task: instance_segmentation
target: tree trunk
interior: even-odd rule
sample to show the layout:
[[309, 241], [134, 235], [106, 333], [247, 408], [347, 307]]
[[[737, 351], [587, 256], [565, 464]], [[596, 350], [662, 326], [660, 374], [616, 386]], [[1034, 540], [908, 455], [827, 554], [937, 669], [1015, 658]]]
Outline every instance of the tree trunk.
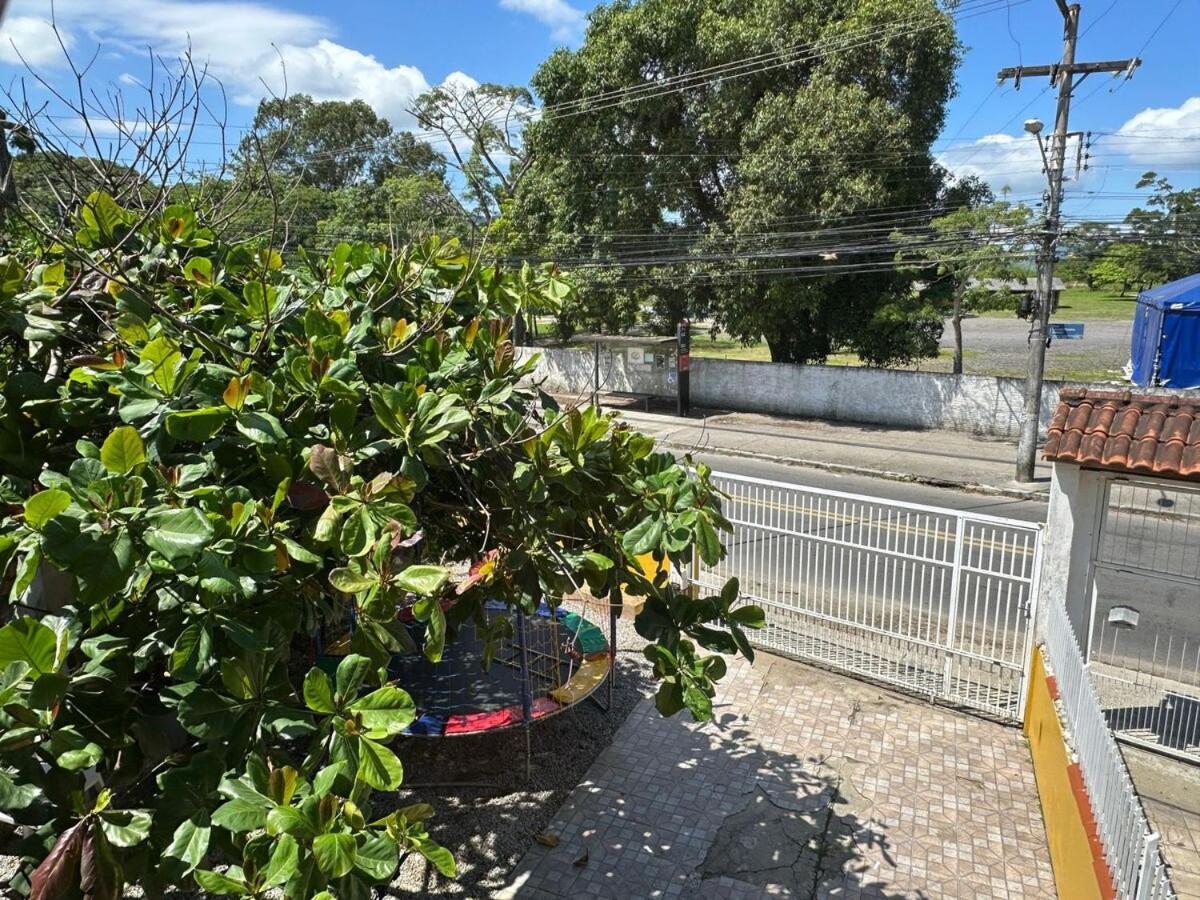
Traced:
[[962, 296], [956, 292], [953, 299], [952, 324], [954, 336], [954, 350], [952, 366], [952, 373], [960, 376], [963, 372], [963, 357], [962, 316]]

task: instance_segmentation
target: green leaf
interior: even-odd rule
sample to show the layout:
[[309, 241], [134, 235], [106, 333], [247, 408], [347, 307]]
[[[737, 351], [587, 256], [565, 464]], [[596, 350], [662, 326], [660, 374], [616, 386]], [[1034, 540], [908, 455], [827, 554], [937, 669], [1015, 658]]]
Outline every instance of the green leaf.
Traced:
[[171, 413], [164, 421], [168, 434], [179, 440], [197, 442], [207, 441], [219, 431], [231, 414], [231, 410], [223, 405]]
[[694, 685], [690, 685], [684, 692], [684, 703], [697, 721], [709, 721], [712, 717], [712, 701], [707, 692]]
[[388, 684], [350, 704], [349, 711], [360, 714], [371, 738], [391, 737], [401, 732], [415, 719], [415, 706], [410, 694], [394, 685]]
[[297, 841], [291, 834], [282, 834], [277, 839], [267, 865], [262, 871], [261, 875], [264, 884], [272, 886], [284, 883], [297, 871], [299, 860], [299, 846]]
[[366, 507], [361, 505], [357, 510], [351, 513], [344, 521], [340, 538], [340, 548], [347, 556], [356, 557], [362, 556], [369, 552], [376, 538], [376, 527]]
[[730, 612], [729, 617], [731, 621], [735, 622], [743, 627], [757, 629], [765, 627], [766, 623], [766, 618], [764, 610], [756, 605], [747, 604], [736, 608]]
[[126, 425], [116, 428], [105, 440], [100, 451], [100, 461], [109, 472], [118, 475], [128, 474], [132, 469], [146, 460], [144, 444], [135, 427]]
[[439, 594], [449, 581], [449, 572], [445, 567], [430, 565], [412, 565], [403, 570], [395, 579], [395, 584], [400, 588], [411, 593], [426, 596]]
[[171, 841], [165, 851], [167, 857], [179, 860], [185, 864], [185, 874], [196, 868], [204, 859], [208, 849], [211, 831], [207, 814], [198, 814], [185, 820], [176, 828]]
[[312, 791], [313, 796], [320, 797], [324, 796], [333, 790], [336, 782], [348, 772], [345, 763], [334, 763], [321, 769], [313, 780]]
[[198, 870], [193, 873], [197, 885], [204, 891], [210, 894], [220, 895], [249, 894], [250, 890], [248, 885], [243, 880], [230, 878], [225, 875], [208, 870]]
[[211, 260], [203, 257], [193, 257], [185, 262], [183, 266], [183, 273], [186, 280], [206, 286], [213, 283], [213, 266]]
[[719, 538], [714, 528], [702, 514], [697, 521], [696, 534], [697, 546], [702, 561], [707, 565], [711, 566], [715, 565], [720, 561], [722, 549]]
[[144, 810], [109, 810], [100, 813], [101, 827], [106, 838], [114, 845], [127, 848], [137, 845], [148, 837], [152, 821], [150, 813]]
[[89, 194], [82, 205], [79, 214], [84, 225], [95, 230], [107, 246], [123, 235], [128, 226], [128, 214], [108, 193], [96, 191]]
[[53, 629], [31, 617], [18, 617], [0, 629], [0, 669], [14, 662], [22, 662], [28, 665], [33, 672], [40, 676], [55, 671], [56, 663], [57, 636]]
[[49, 521], [67, 509], [71, 502], [71, 496], [65, 491], [57, 489], [42, 490], [25, 501], [24, 508], [24, 517], [27, 524], [32, 528], [39, 529]]
[[307, 672], [303, 684], [303, 697], [308, 708], [316, 712], [328, 714], [335, 711], [333, 696], [328, 676], [320, 668], [314, 667]]
[[416, 848], [421, 855], [431, 862], [444, 877], [453, 878], [456, 874], [456, 865], [452, 852], [427, 837], [419, 841]]
[[336, 671], [336, 692], [341, 701], [345, 702], [356, 696], [366, 676], [371, 670], [371, 661], [362, 655], [350, 654], [343, 659], [339, 664]]
[[151, 526], [144, 535], [145, 543], [172, 563], [192, 558], [213, 540], [214, 530], [205, 515], [195, 507], [155, 511], [146, 518]]
[[359, 752], [360, 756], [358, 774], [359, 779], [379, 790], [396, 790], [403, 782], [403, 768], [400, 760], [389, 748], [372, 740], [364, 738], [359, 741]]
[[212, 813], [212, 824], [235, 833], [241, 833], [265, 827], [267, 821], [268, 809], [245, 799], [238, 798], [225, 802]]
[[622, 539], [622, 547], [628, 555], [635, 556], [650, 552], [659, 548], [665, 528], [663, 520], [656, 514], [652, 514], [641, 521], [633, 528], [626, 532]]
[[375, 835], [364, 838], [358, 845], [354, 868], [374, 883], [385, 883], [391, 880], [398, 866], [399, 850], [395, 841], [385, 835]]
[[413, 605], [413, 612], [418, 621], [426, 623], [426, 632], [423, 650], [426, 658], [435, 663], [440, 661], [444, 649], [446, 630], [446, 623], [445, 614], [437, 597], [423, 597]]
[[9, 811], [24, 809], [29, 806], [42, 795], [41, 789], [35, 785], [30, 784], [18, 783], [6, 772], [0, 769], [0, 808]]
[[170, 657], [169, 668], [171, 674], [176, 680], [191, 681], [198, 680], [207, 669], [212, 657], [212, 636], [210, 630], [200, 623], [194, 622], [185, 628], [177, 640]]
[[[343, 567], [330, 571], [329, 578], [331, 586], [340, 591], [353, 594], [369, 590], [379, 584], [379, 576], [373, 572], [365, 572], [354, 567]], [[360, 565], [356, 561], [355, 566]]]
[[292, 806], [279, 806], [270, 811], [266, 818], [266, 826], [269, 834], [290, 834], [301, 839], [311, 838], [317, 832], [314, 823], [300, 808]]
[[287, 435], [280, 421], [273, 415], [263, 412], [251, 412], [240, 415], [237, 419], [237, 427], [238, 431], [255, 443], [262, 445], [270, 445], [286, 439]]
[[56, 762], [60, 767], [69, 771], [79, 771], [97, 765], [103, 757], [103, 749], [94, 742], [86, 742], [75, 748], [61, 752], [56, 758]]
[[161, 392], [169, 397], [174, 396], [179, 380], [179, 376], [183, 368], [184, 360], [177, 344], [169, 338], [160, 336], [145, 344], [140, 351], [140, 362], [138, 367]]
[[665, 681], [660, 684], [655, 696], [655, 706], [659, 713], [665, 717], [671, 717], [680, 711], [684, 706], [683, 693], [676, 681]]
[[349, 834], [321, 834], [314, 839], [312, 849], [319, 868], [330, 878], [338, 878], [350, 872], [354, 865], [357, 853], [357, 848], [354, 836]]

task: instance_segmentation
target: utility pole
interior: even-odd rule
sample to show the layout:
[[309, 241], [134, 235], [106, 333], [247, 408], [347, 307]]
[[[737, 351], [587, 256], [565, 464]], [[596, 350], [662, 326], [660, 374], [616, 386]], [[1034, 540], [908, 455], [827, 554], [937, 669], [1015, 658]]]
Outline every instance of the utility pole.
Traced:
[[[1049, 186], [1046, 201], [1044, 228], [1038, 253], [1037, 291], [1030, 334], [1030, 343], [1016, 471], [1017, 481], [1030, 482], [1034, 480], [1043, 378], [1053, 291], [1053, 277], [1056, 249], [1059, 236], [1064, 165], [1072, 91], [1086, 76], [1096, 73], [1125, 73], [1128, 78], [1140, 63], [1138, 58], [1090, 63], [1075, 63], [1080, 6], [1056, 0], [1064, 22], [1064, 45], [1061, 63], [1042, 66], [1006, 68], [997, 73], [1000, 83], [1012, 77], [1018, 89], [1024, 77], [1048, 76], [1059, 88], [1054, 129], [1048, 154], [1042, 149]], [[1036, 136], [1041, 148], [1040, 123], [1029, 122], [1026, 129]]]

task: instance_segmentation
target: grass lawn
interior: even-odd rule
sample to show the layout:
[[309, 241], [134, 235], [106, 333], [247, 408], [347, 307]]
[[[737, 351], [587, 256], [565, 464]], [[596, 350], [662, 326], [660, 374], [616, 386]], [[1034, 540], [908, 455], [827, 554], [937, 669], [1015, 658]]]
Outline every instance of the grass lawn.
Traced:
[[[1062, 294], [1057, 312], [1053, 315], [1055, 321], [1095, 321], [1100, 320], [1123, 321], [1132, 319], [1136, 303], [1136, 294], [1122, 295], [1111, 292], [1078, 288], [1067, 288]], [[982, 312], [984, 316], [996, 318], [1011, 318], [1013, 314], [1011, 310]]]

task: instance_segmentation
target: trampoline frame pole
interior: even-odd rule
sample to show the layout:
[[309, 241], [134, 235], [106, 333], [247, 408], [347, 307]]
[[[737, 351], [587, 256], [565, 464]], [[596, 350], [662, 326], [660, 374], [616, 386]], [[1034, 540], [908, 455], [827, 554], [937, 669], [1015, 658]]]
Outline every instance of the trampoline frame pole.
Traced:
[[525, 732], [526, 754], [526, 775], [527, 781], [531, 776], [531, 745], [530, 726], [532, 718], [532, 703], [526, 622], [524, 610], [518, 606], [516, 613], [518, 636], [518, 644], [520, 652], [521, 686], [521, 698], [523, 726]]
[[608, 709], [612, 710], [614, 693], [616, 668], [618, 610], [621, 604], [621, 596], [619, 588], [613, 588], [609, 596], [609, 616], [610, 622], [609, 651], [609, 667], [607, 693], [608, 697]]

